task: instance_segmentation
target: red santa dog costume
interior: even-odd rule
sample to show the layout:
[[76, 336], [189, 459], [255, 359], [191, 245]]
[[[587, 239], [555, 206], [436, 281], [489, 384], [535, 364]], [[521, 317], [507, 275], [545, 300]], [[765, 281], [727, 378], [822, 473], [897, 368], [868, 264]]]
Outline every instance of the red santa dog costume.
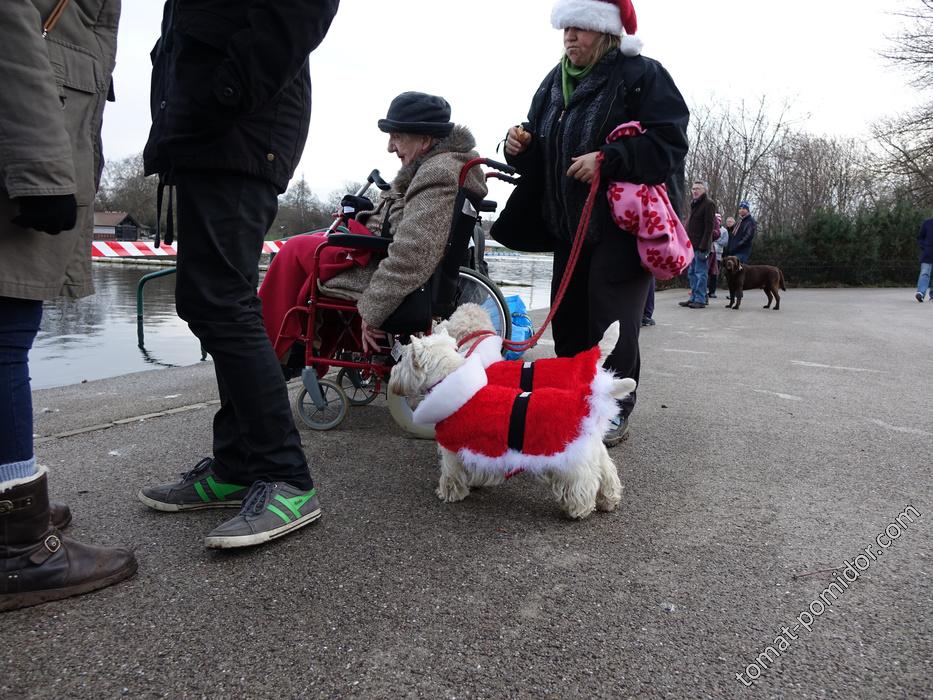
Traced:
[[[561, 366], [568, 372], [556, 387], [537, 384], [533, 391], [523, 391], [514, 379], [521, 376], [523, 361], [499, 361], [484, 370], [481, 355], [475, 354], [433, 388], [415, 410], [413, 417], [416, 422], [427, 424], [436, 423], [436, 439], [442, 447], [457, 454], [466, 466], [472, 470], [505, 473], [520, 469], [540, 473], [550, 470], [568, 470], [580, 463], [586, 447], [605, 434], [619, 408], [611, 393], [613, 374], [599, 367], [600, 349], [595, 347], [572, 358], [562, 358]], [[487, 375], [492, 369], [509, 384], [494, 384]], [[575, 377], [572, 385], [565, 380], [568, 376]]]
[[489, 384], [519, 388], [523, 391], [531, 391], [548, 387], [560, 388], [578, 391], [580, 386], [587, 386], [592, 382], [596, 364], [591, 365], [581, 361], [578, 356], [567, 358], [543, 358], [532, 361], [505, 361], [502, 357], [502, 338], [494, 333], [460, 345], [459, 352], [466, 357], [477, 355], [485, 368]]

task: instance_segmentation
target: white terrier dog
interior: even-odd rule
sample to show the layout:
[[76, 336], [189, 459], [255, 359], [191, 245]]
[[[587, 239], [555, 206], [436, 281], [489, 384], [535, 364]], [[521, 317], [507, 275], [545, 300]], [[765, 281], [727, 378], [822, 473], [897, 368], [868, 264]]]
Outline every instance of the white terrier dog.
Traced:
[[472, 486], [497, 484], [516, 471], [530, 471], [548, 482], [561, 508], [570, 518], [584, 518], [595, 510], [612, 511], [621, 499], [622, 487], [615, 465], [601, 440], [618, 410], [617, 401], [635, 389], [635, 380], [616, 378], [600, 365], [618, 341], [619, 323], [609, 326], [598, 347], [571, 358], [551, 358], [532, 362], [512, 361], [488, 362], [489, 351], [482, 344], [501, 346], [501, 338], [490, 344], [483, 336], [473, 355], [464, 358], [449, 331], [453, 330], [461, 340], [476, 330], [489, 330], [493, 327], [486, 312], [474, 304], [465, 304], [430, 336], [412, 338], [390, 375], [389, 390], [399, 395], [428, 394], [415, 411], [415, 421], [436, 424], [441, 472], [436, 494], [447, 503], [465, 499]]

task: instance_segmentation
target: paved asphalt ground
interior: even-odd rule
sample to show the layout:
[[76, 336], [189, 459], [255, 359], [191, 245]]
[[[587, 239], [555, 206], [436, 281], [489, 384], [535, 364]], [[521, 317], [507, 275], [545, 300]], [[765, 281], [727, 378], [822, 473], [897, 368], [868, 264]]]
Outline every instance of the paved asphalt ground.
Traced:
[[[41, 698], [931, 698], [933, 690], [933, 303], [917, 304], [910, 290], [789, 290], [781, 312], [761, 310], [764, 294], [750, 291], [740, 312], [724, 309], [722, 298], [703, 311], [679, 308], [680, 290], [658, 294], [657, 326], [642, 331], [642, 381], [630, 440], [613, 450], [626, 490], [619, 511], [575, 523], [563, 519], [543, 486], [524, 476], [450, 506], [436, 499], [434, 444], [406, 438], [390, 419], [383, 399], [353, 411], [339, 430], [302, 434], [326, 512], [317, 524], [267, 546], [232, 554], [207, 551], [201, 537], [232, 513], [218, 510], [176, 515], [148, 511], [134, 496], [141, 485], [170, 479], [205, 454], [215, 404], [210, 364], [137, 374], [35, 393], [39, 459], [50, 467], [52, 495], [71, 504], [75, 517], [72, 533], [85, 541], [134, 545], [141, 566], [135, 579], [91, 595], [4, 614], [0, 642], [0, 698]], [[832, 596], [821, 592], [868, 546], [856, 581]]]

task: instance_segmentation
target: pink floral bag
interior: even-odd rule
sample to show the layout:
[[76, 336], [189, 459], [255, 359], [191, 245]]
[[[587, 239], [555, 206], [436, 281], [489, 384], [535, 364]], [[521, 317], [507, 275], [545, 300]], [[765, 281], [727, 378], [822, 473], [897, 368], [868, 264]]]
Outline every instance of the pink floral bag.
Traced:
[[[610, 209], [613, 219], [620, 229], [633, 233], [637, 239], [637, 245], [642, 264], [656, 279], [665, 280], [675, 277], [688, 267], [694, 258], [694, 253], [685, 229], [672, 207], [664, 184], [656, 186], [615, 181], [608, 184], [607, 193]], [[617, 126], [607, 138], [607, 144], [628, 136], [646, 133], [638, 121], [632, 121]]]

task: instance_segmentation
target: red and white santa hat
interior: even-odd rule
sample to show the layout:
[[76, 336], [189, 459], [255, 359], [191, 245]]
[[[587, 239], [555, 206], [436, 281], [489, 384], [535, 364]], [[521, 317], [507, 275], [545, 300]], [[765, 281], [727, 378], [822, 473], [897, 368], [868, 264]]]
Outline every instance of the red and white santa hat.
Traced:
[[551, 21], [553, 27], [559, 29], [570, 27], [621, 36], [620, 50], [627, 56], [640, 55], [643, 43], [636, 35], [637, 29], [637, 20], [635, 11], [631, 0], [557, 0], [552, 10]]

